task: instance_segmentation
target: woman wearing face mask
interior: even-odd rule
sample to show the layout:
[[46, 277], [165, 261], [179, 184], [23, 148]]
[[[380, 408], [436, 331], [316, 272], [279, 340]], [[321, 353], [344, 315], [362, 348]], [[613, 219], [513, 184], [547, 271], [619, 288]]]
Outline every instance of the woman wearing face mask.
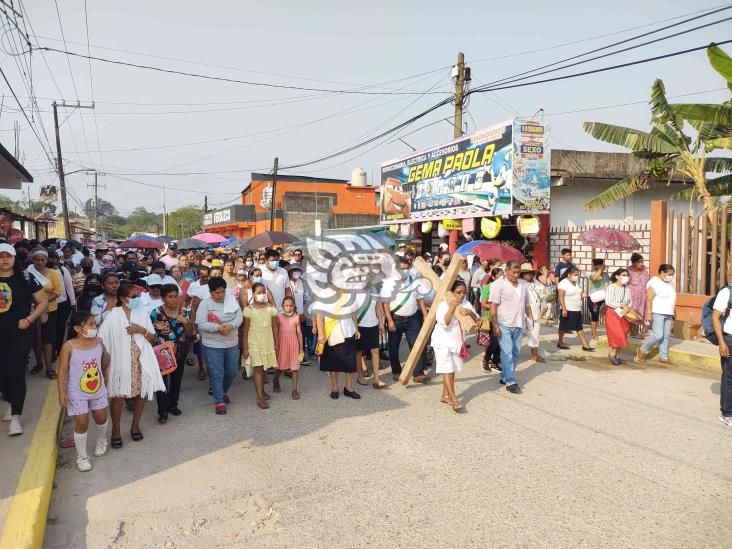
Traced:
[[628, 285], [630, 277], [627, 269], [618, 269], [610, 276], [611, 284], [606, 287], [606, 310], [605, 317], [607, 338], [610, 349], [609, 357], [612, 365], [621, 365], [626, 362], [619, 357], [619, 350], [627, 347], [627, 337], [630, 324], [625, 316], [632, 310], [632, 300]]
[[98, 333], [110, 355], [108, 392], [111, 400], [112, 430], [111, 446], [116, 449], [121, 448], [123, 444], [120, 428], [121, 416], [125, 398], [132, 399], [132, 410], [133, 414], [130, 434], [133, 441], [141, 441], [143, 437], [139, 424], [144, 408], [144, 398], [152, 400], [156, 391], [164, 391], [165, 387], [152, 346], [156, 339], [155, 331], [150, 317], [140, 305], [140, 290], [136, 285], [124, 284], [118, 289], [116, 307], [108, 314], [99, 329]]
[[[628, 287], [630, 292], [634, 308], [641, 316], [646, 312], [646, 288], [650, 278], [649, 272], [644, 263], [643, 257], [637, 253], [631, 254], [631, 264], [628, 270], [630, 278]], [[643, 338], [647, 330], [645, 323], [634, 324], [630, 328], [630, 335], [635, 338]]]
[[226, 415], [226, 406], [229, 402], [228, 391], [236, 375], [239, 362], [238, 330], [243, 321], [241, 309], [231, 292], [227, 292], [227, 284], [223, 278], [218, 276], [210, 278], [208, 285], [210, 296], [202, 301], [197, 311], [196, 319], [197, 327], [201, 336], [202, 349], [207, 365], [210, 384], [214, 400], [216, 415]]
[[[62, 279], [59, 271], [48, 267], [49, 256], [47, 250], [37, 249], [31, 253], [31, 265], [27, 268], [27, 272], [32, 275], [43, 287], [48, 299], [47, 317], [44, 323], [42, 318], [38, 322], [42, 322], [39, 344], [37, 346], [36, 357], [42, 359], [30, 372], [37, 373], [45, 365], [46, 376], [50, 379], [56, 379], [57, 375], [53, 368], [53, 350], [56, 332], [57, 310], [58, 310], [57, 299], [62, 295]], [[41, 354], [37, 351], [42, 348]]]
[[23, 272], [22, 264], [18, 263], [15, 249], [7, 243], [0, 243], [0, 391], [4, 400], [9, 401], [10, 407], [2, 420], [10, 422], [8, 434], [13, 437], [23, 433], [23, 428], [20, 422], [26, 395], [26, 386], [25, 365], [34, 339], [34, 323], [47, 309], [47, 294], [34, 276]]
[[120, 286], [119, 278], [115, 273], [111, 272], [106, 274], [102, 277], [102, 284], [103, 292], [92, 300], [91, 312], [95, 317], [97, 325], [101, 325], [112, 310], [116, 307], [118, 290]]
[[591, 352], [595, 349], [588, 346], [583, 329], [582, 320], [582, 301], [585, 297], [579, 285], [579, 269], [572, 267], [564, 272], [562, 276], [563, 277], [558, 286], [558, 296], [561, 309], [561, 314], [559, 324], [558, 341], [557, 348], [566, 350], [570, 348], [564, 342], [564, 334], [570, 332], [576, 332], [580, 340], [583, 351]]
[[90, 312], [92, 307], [93, 300], [103, 292], [102, 285], [102, 276], [91, 272], [87, 277], [82, 288], [81, 292], [77, 301], [77, 311], [82, 312]]
[[676, 295], [674, 271], [673, 265], [663, 264], [659, 266], [658, 275], [654, 277], [647, 283], [645, 319], [652, 318], [652, 323], [646, 319], [646, 325], [651, 325], [651, 334], [647, 341], [638, 349], [637, 360], [642, 363], [646, 362], [646, 355], [654, 345], [659, 344], [659, 362], [668, 365], [672, 364], [668, 356], [669, 339], [675, 312]]

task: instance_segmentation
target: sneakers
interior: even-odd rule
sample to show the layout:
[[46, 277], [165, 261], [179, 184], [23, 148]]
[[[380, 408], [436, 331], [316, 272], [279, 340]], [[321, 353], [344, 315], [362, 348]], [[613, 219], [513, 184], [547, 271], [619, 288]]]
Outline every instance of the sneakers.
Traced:
[[106, 438], [96, 440], [96, 443], [94, 453], [94, 457], [100, 457], [106, 454], [108, 448], [108, 444]]
[[23, 434], [24, 430], [20, 422], [16, 417], [11, 417], [10, 423], [8, 432], [9, 436], [17, 436]]
[[732, 416], [721, 416], [720, 415], [719, 420], [728, 426], [732, 427]]
[[423, 375], [418, 375], [413, 377], [413, 381], [419, 383], [425, 383], [431, 381], [432, 378], [428, 375], [422, 374]]
[[222, 403], [215, 405], [215, 411], [216, 415], [226, 415], [227, 413], [226, 405]]
[[514, 394], [520, 394], [523, 392], [519, 385], [515, 383], [514, 384], [508, 385], [506, 386], [506, 390], [511, 393]]
[[490, 373], [491, 371], [491, 367], [489, 362], [485, 361], [483, 361], [482, 364], [482, 370], [487, 373]]
[[4, 422], [10, 422], [12, 418], [12, 410], [9, 406], [6, 413], [3, 417], [2, 420]]
[[93, 466], [88, 457], [77, 457], [77, 467], [79, 471], [83, 472], [87, 472], [92, 470]]

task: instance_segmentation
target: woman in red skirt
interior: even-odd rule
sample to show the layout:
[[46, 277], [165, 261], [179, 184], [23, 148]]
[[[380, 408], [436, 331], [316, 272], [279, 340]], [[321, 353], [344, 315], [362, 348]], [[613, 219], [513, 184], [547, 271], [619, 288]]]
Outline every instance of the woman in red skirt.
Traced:
[[608, 345], [610, 349], [609, 357], [612, 365], [621, 365], [626, 363], [619, 356], [619, 350], [627, 347], [627, 340], [630, 324], [627, 318], [628, 314], [632, 314], [632, 299], [628, 285], [630, 277], [627, 269], [622, 268], [615, 271], [610, 278], [611, 282], [606, 289], [605, 306], [606, 304], [605, 320]]

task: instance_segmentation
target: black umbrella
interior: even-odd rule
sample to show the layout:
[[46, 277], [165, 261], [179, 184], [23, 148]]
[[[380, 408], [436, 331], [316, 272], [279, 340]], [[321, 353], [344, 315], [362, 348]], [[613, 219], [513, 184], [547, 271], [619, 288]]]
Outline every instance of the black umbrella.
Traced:
[[51, 247], [57, 247], [60, 242], [64, 240], [67, 244], [71, 244], [76, 250], [81, 250], [83, 244], [73, 239], [69, 240], [58, 238], [51, 238], [41, 242], [41, 245], [46, 248]]
[[286, 232], [278, 231], [266, 231], [249, 239], [242, 243], [241, 247], [245, 249], [256, 249], [270, 247], [274, 245], [294, 242], [297, 238], [296, 236]]
[[201, 240], [193, 238], [188, 238], [184, 239], [179, 239], [176, 243], [179, 249], [183, 249], [187, 250], [194, 249], [204, 249], [209, 247], [209, 244]]

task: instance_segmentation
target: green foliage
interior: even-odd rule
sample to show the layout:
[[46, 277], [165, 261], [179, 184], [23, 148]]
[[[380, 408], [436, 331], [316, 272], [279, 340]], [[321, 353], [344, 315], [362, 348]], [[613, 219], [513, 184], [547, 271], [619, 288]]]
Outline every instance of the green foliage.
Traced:
[[168, 217], [168, 235], [177, 238], [185, 238], [201, 232], [201, 228], [203, 212], [203, 208], [195, 205], [189, 205], [178, 209], [170, 213]]
[[[720, 105], [706, 104], [671, 104], [667, 101], [665, 86], [661, 80], [656, 80], [652, 85], [650, 101], [652, 130], [647, 132], [630, 128], [597, 122], [585, 122], [583, 126], [586, 132], [599, 140], [627, 148], [637, 158], [643, 161], [641, 171], [620, 181], [585, 204], [585, 210], [592, 211], [602, 209], [637, 192], [650, 187], [656, 181], [661, 182], [680, 178], [689, 182], [689, 186], [676, 194], [676, 198], [701, 199], [708, 212], [716, 205], [713, 197], [732, 194], [732, 179], [729, 174], [707, 181], [707, 173], [728, 174], [732, 173], [732, 159], [706, 156], [717, 149], [732, 150], [732, 101], [726, 101]], [[713, 44], [708, 49], [708, 55], [713, 68], [728, 81], [728, 87], [732, 90], [732, 58]], [[688, 135], [684, 132], [689, 125], [694, 132]]]
[[[101, 222], [103, 218], [116, 214], [116, 209], [113, 204], [102, 199], [98, 199], [97, 214], [98, 218]], [[84, 213], [87, 218], [93, 219], [95, 211], [93, 198], [89, 198], [84, 204]]]

